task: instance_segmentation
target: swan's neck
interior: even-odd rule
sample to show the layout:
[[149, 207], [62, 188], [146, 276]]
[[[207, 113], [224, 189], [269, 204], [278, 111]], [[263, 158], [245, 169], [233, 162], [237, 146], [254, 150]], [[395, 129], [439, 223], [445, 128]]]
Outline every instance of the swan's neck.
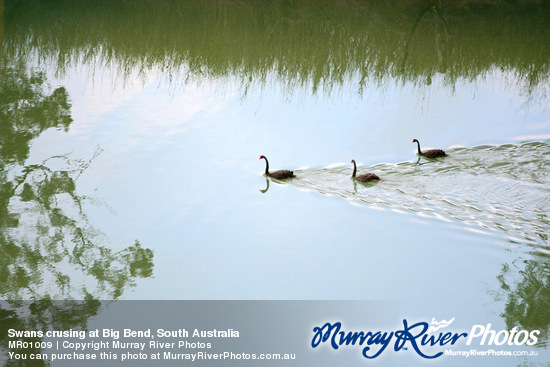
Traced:
[[356, 174], [356, 164], [357, 163], [353, 162], [354, 167], [353, 169], [352, 178], [355, 178]]
[[268, 169], [269, 171], [269, 164], [267, 158], [264, 158], [266, 162], [266, 166], [265, 173], [267, 175], [269, 174]]
[[422, 153], [420, 147], [419, 141], [416, 141], [418, 149], [418, 154], [421, 155]]

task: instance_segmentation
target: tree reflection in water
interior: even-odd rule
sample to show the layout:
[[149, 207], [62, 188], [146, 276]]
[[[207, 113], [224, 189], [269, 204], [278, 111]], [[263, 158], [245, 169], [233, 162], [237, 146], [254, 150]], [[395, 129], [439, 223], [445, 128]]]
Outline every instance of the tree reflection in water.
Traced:
[[[0, 67], [0, 254], [0, 298], [4, 299], [0, 308], [0, 346], [7, 348], [7, 329], [29, 330], [85, 328], [89, 317], [97, 314], [100, 306], [98, 299], [118, 299], [128, 287], [135, 286], [137, 278], [151, 277], [153, 269], [153, 253], [137, 241], [119, 252], [111, 249], [98, 231], [90, 226], [83, 206], [85, 199], [76, 191], [76, 181], [102, 150], [98, 148], [90, 159], [72, 159], [67, 155], [50, 157], [39, 164], [26, 164], [31, 142], [47, 129], [52, 128], [67, 130], [72, 121], [68, 93], [62, 86], [47, 94], [48, 87], [41, 73], [29, 71], [21, 65]], [[29, 365], [22, 361], [8, 360], [6, 365]], [[53, 300], [85, 300], [76, 302], [62, 302]], [[37, 365], [48, 365], [43, 361], [35, 361]], [[39, 349], [25, 352], [41, 353]]]
[[547, 341], [544, 343], [538, 343], [537, 346], [545, 346], [548, 342], [550, 323], [550, 280], [550, 263], [547, 255], [533, 254], [533, 258], [525, 260], [521, 262], [510, 264], [505, 263], [502, 267], [502, 271], [497, 278], [500, 284], [501, 289], [495, 293], [497, 299], [506, 302], [505, 308], [501, 316], [505, 321], [508, 329], [510, 330], [514, 327], [530, 330], [540, 330], [541, 333], [539, 339]]

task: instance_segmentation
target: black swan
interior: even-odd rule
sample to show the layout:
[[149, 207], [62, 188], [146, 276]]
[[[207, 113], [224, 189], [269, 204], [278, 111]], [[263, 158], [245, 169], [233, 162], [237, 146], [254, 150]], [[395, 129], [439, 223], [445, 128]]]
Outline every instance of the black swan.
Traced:
[[266, 157], [262, 155], [258, 158], [261, 159], [265, 159], [266, 163], [266, 165], [265, 174], [270, 177], [278, 179], [283, 179], [292, 178], [296, 177], [293, 172], [294, 171], [286, 170], [280, 170], [272, 172], [269, 172], [269, 165], [268, 161]]
[[449, 156], [441, 149], [436, 149], [428, 150], [423, 152], [421, 151], [419, 142], [417, 139], [413, 139], [412, 143], [417, 143], [418, 149], [418, 154], [425, 157], [429, 158], [433, 158]]
[[360, 174], [362, 175], [356, 176], [357, 167], [356, 169], [356, 163], [354, 159], [350, 162], [353, 163], [354, 169], [353, 168], [352, 178], [359, 181], [364, 182], [376, 181], [380, 181], [380, 178], [376, 175], [372, 173]]

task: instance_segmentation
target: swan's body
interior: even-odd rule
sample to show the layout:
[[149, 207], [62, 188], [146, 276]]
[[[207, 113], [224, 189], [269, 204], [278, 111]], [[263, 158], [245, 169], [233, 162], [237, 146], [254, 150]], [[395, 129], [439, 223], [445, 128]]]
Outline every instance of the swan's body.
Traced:
[[272, 172], [269, 172], [269, 165], [268, 161], [266, 157], [262, 155], [259, 159], [263, 159], [266, 161], [266, 165], [265, 174], [266, 175], [273, 178], [280, 179], [285, 179], [292, 178], [296, 177], [293, 172], [294, 171], [286, 170], [280, 170]]
[[421, 152], [419, 141], [417, 139], [413, 139], [412, 143], [417, 143], [418, 149], [418, 155], [420, 155], [429, 158], [435, 158], [449, 156], [443, 150], [439, 149], [434, 149]]
[[367, 173], [356, 176], [356, 171], [357, 171], [355, 159], [350, 162], [353, 163], [354, 168], [353, 169], [352, 178], [358, 181], [365, 182], [376, 181], [380, 181], [380, 178], [376, 175], [372, 173]]

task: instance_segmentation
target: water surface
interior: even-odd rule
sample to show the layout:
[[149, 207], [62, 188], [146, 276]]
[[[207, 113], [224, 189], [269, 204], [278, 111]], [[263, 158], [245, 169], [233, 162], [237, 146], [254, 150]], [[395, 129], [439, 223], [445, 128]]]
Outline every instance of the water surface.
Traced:
[[[1, 26], [0, 105], [0, 196], [1, 298], [6, 299], [317, 299], [396, 300], [408, 303], [411, 313], [487, 323], [503, 328], [519, 327], [543, 330], [544, 342], [536, 349], [547, 354], [550, 254], [548, 209], [550, 204], [550, 113], [548, 107], [550, 20], [547, 2], [492, 2], [322, 3], [308, 1], [260, 3], [244, 1], [224, 2], [70, 2], [5, 2]], [[298, 177], [288, 182], [263, 177], [262, 154], [268, 156], [272, 169], [293, 169]], [[384, 182], [364, 184], [351, 180], [351, 158], [359, 162], [358, 172], [375, 172]], [[444, 148], [450, 156], [433, 160], [417, 156], [413, 137], [425, 148]]]

